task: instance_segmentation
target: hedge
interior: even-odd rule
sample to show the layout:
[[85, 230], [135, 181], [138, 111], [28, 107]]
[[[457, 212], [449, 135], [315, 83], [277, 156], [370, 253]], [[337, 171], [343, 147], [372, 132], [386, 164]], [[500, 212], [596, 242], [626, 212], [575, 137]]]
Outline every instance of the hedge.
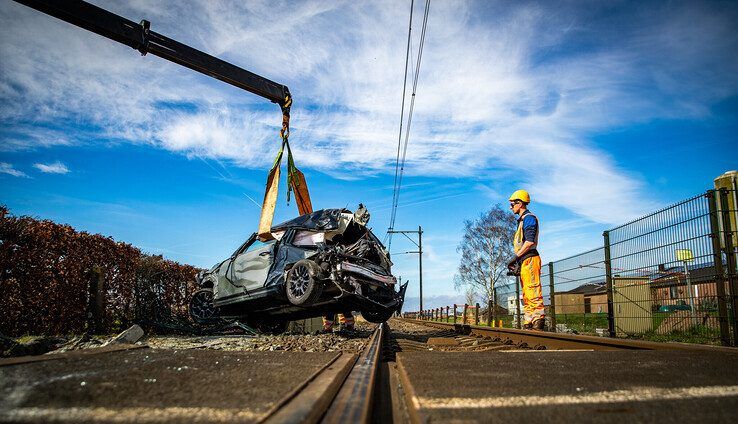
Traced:
[[5, 206], [0, 206], [0, 319], [0, 333], [13, 337], [28, 334], [78, 334], [89, 330], [89, 295], [91, 281], [103, 278], [104, 315], [94, 325], [98, 332], [113, 332], [126, 327], [135, 321], [186, 320], [188, 297], [195, 289], [195, 277], [199, 269], [147, 254], [127, 243], [117, 242], [110, 237], [77, 231], [70, 226], [24, 216], [12, 216]]

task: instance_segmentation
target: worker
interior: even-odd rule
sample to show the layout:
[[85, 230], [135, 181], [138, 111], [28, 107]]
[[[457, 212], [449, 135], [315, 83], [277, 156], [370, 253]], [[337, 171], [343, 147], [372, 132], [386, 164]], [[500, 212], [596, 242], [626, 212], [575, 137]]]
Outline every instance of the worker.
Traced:
[[543, 331], [545, 327], [545, 310], [540, 279], [541, 269], [541, 260], [537, 249], [539, 230], [539, 219], [527, 209], [530, 202], [530, 194], [524, 190], [517, 190], [509, 198], [511, 211], [518, 216], [518, 226], [513, 240], [515, 256], [508, 264], [508, 268], [519, 266], [519, 274], [523, 292], [524, 322], [523, 328]]
[[[353, 315], [351, 311], [348, 311], [341, 314], [338, 314], [339, 318], [340, 327], [340, 331], [353, 331], [355, 327], [355, 321]], [[323, 317], [323, 328], [325, 333], [332, 333], [333, 329], [335, 314], [330, 314]]]

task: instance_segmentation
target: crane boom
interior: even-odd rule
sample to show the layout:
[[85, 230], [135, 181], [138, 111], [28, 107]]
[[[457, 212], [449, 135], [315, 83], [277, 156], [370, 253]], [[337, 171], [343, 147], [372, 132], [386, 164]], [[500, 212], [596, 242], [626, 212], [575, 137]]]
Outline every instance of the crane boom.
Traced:
[[150, 53], [217, 79], [265, 98], [280, 106], [282, 113], [282, 126], [280, 134], [282, 138], [282, 145], [274, 164], [269, 173], [259, 226], [259, 234], [262, 239], [272, 238], [270, 232], [278, 190], [279, 172], [283, 150], [286, 145], [288, 156], [288, 189], [287, 198], [289, 203], [290, 192], [294, 191], [299, 214], [312, 213], [312, 206], [304, 174], [295, 166], [291, 150], [288, 142], [290, 113], [292, 98], [287, 87], [150, 30], [150, 21], [142, 20], [139, 24], [101, 8], [81, 0], [14, 0], [17, 2], [44, 13], [128, 46], [139, 51], [143, 55]]
[[288, 87], [270, 80], [184, 44], [150, 30], [150, 22], [145, 20], [137, 23], [89, 3], [79, 0], [14, 0], [29, 7], [138, 50], [143, 55], [150, 53], [222, 81], [260, 96], [280, 105], [283, 110], [291, 105], [291, 98]]

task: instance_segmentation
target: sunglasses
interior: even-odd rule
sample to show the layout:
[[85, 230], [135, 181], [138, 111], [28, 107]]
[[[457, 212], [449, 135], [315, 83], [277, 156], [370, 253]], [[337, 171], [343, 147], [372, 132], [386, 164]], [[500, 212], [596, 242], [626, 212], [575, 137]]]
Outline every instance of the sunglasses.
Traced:
[[517, 201], [510, 202], [510, 207], [512, 207], [517, 204], [522, 204], [522, 201], [516, 200]]

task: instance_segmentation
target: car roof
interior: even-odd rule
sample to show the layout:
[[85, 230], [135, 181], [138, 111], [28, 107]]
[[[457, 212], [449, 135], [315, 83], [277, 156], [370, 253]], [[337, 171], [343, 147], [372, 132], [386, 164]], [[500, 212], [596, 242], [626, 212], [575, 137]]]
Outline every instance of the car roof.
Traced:
[[274, 226], [271, 229], [272, 232], [293, 228], [324, 231], [337, 229], [339, 226], [339, 220], [342, 213], [353, 213], [347, 209], [322, 209], [311, 213], [303, 215]]

